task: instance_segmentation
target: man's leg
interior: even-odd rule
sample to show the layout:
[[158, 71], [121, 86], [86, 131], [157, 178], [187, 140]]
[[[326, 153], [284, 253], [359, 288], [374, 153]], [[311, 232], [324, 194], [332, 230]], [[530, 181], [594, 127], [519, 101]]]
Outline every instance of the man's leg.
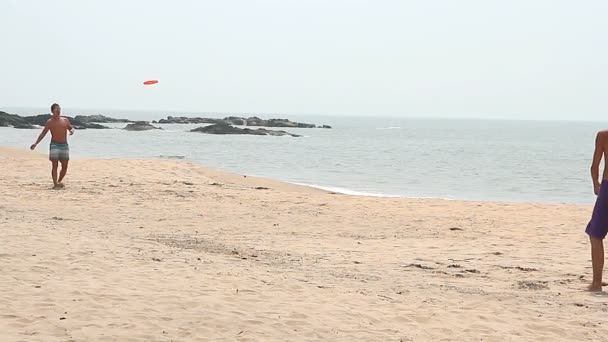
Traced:
[[52, 164], [52, 176], [54, 187], [56, 187], [58, 183], [57, 180], [57, 172], [59, 161], [57, 160], [51, 160]]
[[602, 275], [604, 264], [604, 251], [603, 240], [592, 237], [590, 237], [591, 245], [592, 262], [593, 272], [593, 279], [592, 283], [589, 287], [589, 291], [602, 291]]
[[61, 170], [58, 182], [59, 185], [61, 185], [64, 178], [67, 172], [69, 160], [61, 160], [62, 169]]

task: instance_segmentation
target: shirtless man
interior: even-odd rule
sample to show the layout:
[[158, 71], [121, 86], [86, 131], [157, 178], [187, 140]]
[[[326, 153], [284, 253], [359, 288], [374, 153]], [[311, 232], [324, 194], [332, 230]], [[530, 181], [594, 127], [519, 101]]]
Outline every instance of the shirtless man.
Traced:
[[[593, 278], [592, 282], [588, 289], [594, 292], [602, 290], [602, 276], [604, 264], [604, 251], [603, 240], [606, 236], [608, 232], [608, 129], [597, 133], [591, 169], [591, 174], [593, 182], [594, 192], [597, 196], [595, 205], [591, 219], [586, 229], [586, 233], [589, 235], [591, 243]], [[602, 158], [604, 159], [604, 171], [601, 181], [599, 177], [599, 168]]]
[[[69, 147], [67, 141], [67, 132], [69, 131], [70, 135], [74, 134], [74, 128], [66, 117], [61, 117], [61, 107], [56, 103], [51, 106], [52, 117], [47, 121], [43, 130], [35, 143], [29, 148], [33, 151], [44, 138], [49, 130], [51, 131], [51, 138], [49, 158], [52, 163], [52, 177], [54, 185], [53, 189], [59, 189], [64, 187], [62, 182], [67, 172], [69, 159]], [[58, 163], [61, 162], [62, 167], [58, 180], [57, 175]]]

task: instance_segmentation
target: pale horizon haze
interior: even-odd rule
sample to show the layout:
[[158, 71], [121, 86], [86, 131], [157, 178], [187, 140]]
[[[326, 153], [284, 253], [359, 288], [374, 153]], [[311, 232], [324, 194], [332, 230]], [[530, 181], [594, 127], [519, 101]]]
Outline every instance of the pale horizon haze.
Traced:
[[[57, 101], [65, 108], [107, 108], [131, 110], [166, 110], [192, 112], [317, 114], [334, 115], [556, 120], [603, 120], [608, 110], [605, 93], [608, 53], [606, 45], [608, 1], [517, 0], [509, 1], [481, 0], [445, 1], [298, 1], [284, 0], [246, 1], [142, 1], [55, 1], [5, 0], [0, 3], [0, 107], [45, 107]], [[142, 81], [156, 78], [161, 82], [154, 86], [143, 86]]]

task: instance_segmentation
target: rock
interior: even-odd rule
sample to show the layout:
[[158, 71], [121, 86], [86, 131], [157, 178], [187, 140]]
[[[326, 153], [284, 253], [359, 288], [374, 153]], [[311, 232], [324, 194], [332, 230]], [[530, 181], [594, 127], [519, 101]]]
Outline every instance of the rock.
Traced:
[[188, 123], [186, 122], [185, 122], [179, 118], [175, 118], [172, 116], [168, 116], [167, 119], [162, 119], [158, 120], [158, 123], [166, 124], [175, 123]]
[[318, 128], [328, 129], [332, 129], [332, 126], [327, 125], [323, 125]]
[[5, 112], [0, 112], [0, 127], [6, 127], [13, 126], [11, 127], [19, 126], [23, 129], [25, 125], [29, 124], [21, 117], [17, 115], [13, 114], [9, 114]]
[[[34, 126], [44, 126], [49, 119], [51, 118], [51, 114], [45, 114], [33, 116], [22, 117], [18, 115], [5, 113], [6, 112], [0, 112], [0, 126], [12, 126], [15, 128], [19, 128], [26, 129], [37, 128]], [[65, 117], [69, 119], [73, 126], [77, 129], [84, 129], [88, 128], [97, 129], [109, 128], [98, 124], [83, 122], [75, 118]]]
[[82, 115], [78, 115], [74, 117], [74, 119], [84, 123], [127, 123], [132, 121], [125, 119], [119, 119], [103, 116], [105, 115], [92, 115], [86, 116]]
[[251, 117], [246, 120], [247, 126], [256, 126], [273, 127], [296, 128], [315, 128], [317, 125], [303, 123], [293, 122], [287, 119], [277, 119], [263, 120], [257, 117]]
[[142, 131], [158, 129], [163, 129], [154, 126], [149, 123], [150, 122], [144, 121], [139, 121], [128, 124], [126, 127], [122, 128], [125, 130], [132, 131]]
[[[170, 124], [225, 124], [239, 126], [273, 127], [294, 128], [317, 128], [315, 124], [300, 123], [291, 121], [287, 119], [276, 119], [264, 120], [258, 117], [251, 117], [247, 118], [232, 116], [226, 117], [222, 119], [194, 117], [195, 118], [183, 117], [178, 117], [168, 116], [167, 119], [161, 119], [157, 123]], [[324, 125], [323, 128], [331, 128], [330, 126]]]
[[265, 122], [261, 119], [257, 117], [251, 117], [246, 119], [246, 125], [249, 126], [263, 126], [263, 125]]
[[258, 129], [254, 130], [246, 128], [244, 129], [235, 127], [228, 124], [223, 123], [221, 124], [215, 124], [208, 126], [201, 127], [191, 130], [191, 132], [197, 132], [209, 134], [235, 134], [258, 135], [285, 136], [286, 135], [296, 137], [301, 137], [298, 135], [293, 134], [283, 131], [278, 131], [262, 129]]
[[[24, 117], [24, 120], [29, 123], [35, 125], [41, 126], [45, 126], [47, 121], [51, 118], [51, 114], [40, 114], [42, 115], [30, 116]], [[68, 118], [73, 125], [74, 125], [72, 118]]]
[[207, 126], [196, 128], [190, 131], [193, 132], [197, 132], [211, 134], [245, 134], [243, 129], [237, 128], [232, 126], [228, 124], [223, 123], [221, 124], [215, 124]]
[[246, 119], [241, 117], [237, 117], [231, 116], [232, 117], [227, 117], [223, 119], [223, 121], [229, 124], [234, 125], [238, 125], [243, 126], [247, 124]]
[[[231, 116], [222, 119], [195, 117], [194, 118], [169, 116], [165, 119], [156, 120], [151, 123], [170, 124], [210, 124], [214, 125], [219, 124], [241, 126], [268, 127], [299, 128], [332, 128], [328, 125], [318, 126], [311, 124], [294, 122], [287, 119], [276, 119], [264, 120], [258, 117], [251, 117], [247, 118]], [[151, 126], [147, 128], [127, 119], [118, 119], [109, 117], [102, 115], [77, 115], [75, 118], [67, 117], [76, 129], [102, 129], [109, 128], [98, 123], [131, 123], [136, 125], [127, 125], [126, 130], [141, 130], [156, 129], [157, 127]], [[0, 127], [7, 127], [34, 128], [30, 125], [44, 126], [46, 122], [51, 116], [47, 114], [23, 117], [17, 115], [0, 112]], [[261, 132], [255, 131], [244, 133], [211, 133], [214, 134], [247, 134], [270, 135], [285, 135], [290, 133], [278, 131], [271, 131], [265, 130]]]
[[[83, 122], [75, 118], [63, 116], [68, 119], [75, 129], [106, 129], [110, 127], [108, 127], [95, 123]], [[43, 114], [41, 115], [24, 117], [24, 120], [31, 124], [40, 126], [44, 126], [49, 119], [51, 118], [51, 114]]]
[[268, 130], [262, 128], [255, 130], [245, 129], [245, 131], [259, 132], [263, 132], [265, 135], [278, 136], [284, 136], [286, 135], [294, 137], [301, 137], [301, 135], [300, 135], [289, 133], [285, 131]]
[[76, 125], [75, 128], [80, 129], [84, 129], [82, 128], [89, 129], [109, 129], [109, 127], [96, 123], [85, 123], [82, 125], [77, 127]]
[[224, 123], [224, 120], [220, 119], [215, 119], [195, 117], [195, 118], [182, 117], [178, 117], [168, 116], [167, 119], [162, 119], [158, 120], [158, 123], [167, 124], [211, 124]]

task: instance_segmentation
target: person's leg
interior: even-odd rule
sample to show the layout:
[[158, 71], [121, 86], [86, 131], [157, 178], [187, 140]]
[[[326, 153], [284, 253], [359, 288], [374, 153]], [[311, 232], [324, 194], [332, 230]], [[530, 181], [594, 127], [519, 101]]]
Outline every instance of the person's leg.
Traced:
[[57, 180], [57, 172], [59, 161], [57, 160], [51, 160], [52, 164], [52, 176], [54, 187], [56, 187], [58, 183]]
[[589, 291], [602, 291], [602, 276], [604, 264], [604, 251], [603, 240], [592, 237], [590, 237], [591, 247], [592, 260], [593, 274], [593, 279], [592, 284], [588, 287]]
[[69, 160], [61, 160], [61, 163], [62, 167], [58, 181], [58, 185], [62, 185], [62, 182], [67, 172]]

